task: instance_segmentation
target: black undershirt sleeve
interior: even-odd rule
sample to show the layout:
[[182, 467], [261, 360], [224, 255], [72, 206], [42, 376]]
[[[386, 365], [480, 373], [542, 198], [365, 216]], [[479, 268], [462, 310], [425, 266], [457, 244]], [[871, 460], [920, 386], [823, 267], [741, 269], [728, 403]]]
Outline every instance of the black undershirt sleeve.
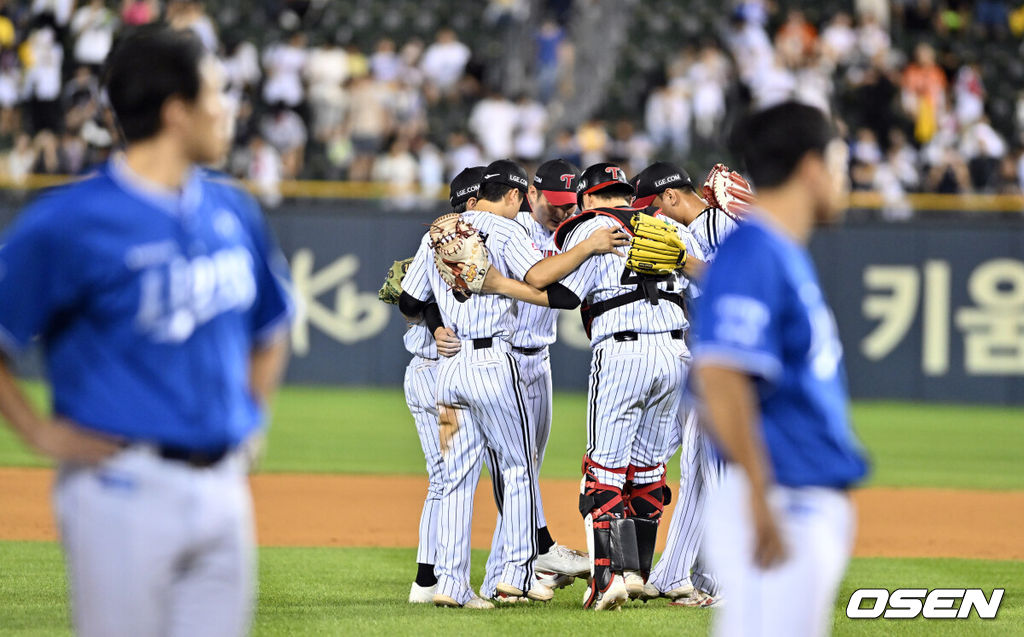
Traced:
[[423, 313], [425, 323], [432, 336], [437, 328], [445, 326], [437, 303], [433, 302], [427, 305]]
[[405, 316], [410, 318], [417, 319], [421, 317], [428, 305], [428, 303], [419, 300], [403, 291], [400, 296], [398, 305], [401, 313]]
[[581, 299], [573, 292], [568, 288], [561, 284], [556, 282], [548, 286], [545, 290], [548, 295], [549, 304], [551, 308], [560, 309], [574, 309], [581, 304]]

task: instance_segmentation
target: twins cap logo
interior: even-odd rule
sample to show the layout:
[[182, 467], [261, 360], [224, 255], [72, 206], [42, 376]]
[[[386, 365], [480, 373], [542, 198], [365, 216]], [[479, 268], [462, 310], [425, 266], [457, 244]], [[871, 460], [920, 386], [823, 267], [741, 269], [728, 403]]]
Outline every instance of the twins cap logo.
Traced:
[[566, 189], [571, 189], [572, 180], [576, 176], [571, 173], [567, 174], [562, 174], [559, 179], [562, 181]]

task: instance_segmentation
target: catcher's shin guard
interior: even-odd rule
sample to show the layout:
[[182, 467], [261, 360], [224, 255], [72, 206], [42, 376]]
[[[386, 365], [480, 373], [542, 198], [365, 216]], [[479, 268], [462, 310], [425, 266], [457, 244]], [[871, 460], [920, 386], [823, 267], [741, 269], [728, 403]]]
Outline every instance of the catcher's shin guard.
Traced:
[[[621, 575], [624, 570], [639, 570], [635, 527], [632, 519], [626, 518], [621, 491], [618, 487], [600, 483], [591, 469], [598, 466], [585, 457], [579, 505], [584, 521], [591, 564], [591, 576], [584, 608], [590, 608], [599, 595], [606, 591], [611, 583], [613, 574]], [[601, 468], [616, 473], [625, 473], [625, 470]]]
[[[652, 567], [658, 529], [664, 508], [671, 500], [671, 492], [664, 479], [664, 466], [648, 467], [638, 467], [631, 465], [627, 472], [627, 482], [623, 490], [623, 497], [628, 518], [633, 520], [637, 541], [637, 552], [639, 564], [639, 571], [645, 582], [648, 580]], [[651, 477], [660, 473], [660, 477], [657, 481], [646, 484], [638, 485], [633, 482], [637, 477]]]

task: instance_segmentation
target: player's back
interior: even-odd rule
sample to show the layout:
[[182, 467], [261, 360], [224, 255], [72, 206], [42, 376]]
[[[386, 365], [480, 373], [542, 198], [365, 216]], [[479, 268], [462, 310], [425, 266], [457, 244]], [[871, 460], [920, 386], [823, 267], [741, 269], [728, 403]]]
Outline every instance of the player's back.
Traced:
[[[517, 301], [513, 306], [515, 321], [510, 340], [514, 346], [525, 348], [535, 348], [549, 345], [556, 340], [557, 328], [558, 310], [547, 307]], [[545, 258], [557, 254], [558, 251], [553, 242], [553, 233], [537, 221], [529, 211], [523, 211], [518, 214], [516, 220], [527, 232], [529, 239]]]

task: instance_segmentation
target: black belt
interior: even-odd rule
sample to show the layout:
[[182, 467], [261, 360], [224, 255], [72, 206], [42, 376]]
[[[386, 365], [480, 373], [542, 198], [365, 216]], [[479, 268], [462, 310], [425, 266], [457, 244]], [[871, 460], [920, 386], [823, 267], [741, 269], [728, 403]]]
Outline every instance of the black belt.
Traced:
[[486, 349], [492, 347], [493, 341], [493, 337], [488, 337], [486, 338], [480, 338], [472, 339], [473, 347], [475, 349]]
[[[154, 450], [161, 458], [184, 463], [195, 468], [207, 468], [217, 464], [231, 452], [231, 448], [223, 447], [208, 451], [193, 450], [180, 447], [154, 445]], [[125, 448], [130, 447], [133, 443], [127, 442], [121, 445]]]
[[527, 355], [534, 355], [538, 354], [542, 352], [546, 349], [546, 346], [531, 348], [515, 346], [512, 346], [512, 350], [519, 353]]
[[[638, 333], [634, 331], [621, 331], [613, 334], [614, 340], [618, 342], [626, 342], [637, 341], [639, 337]], [[672, 339], [681, 340], [683, 337], [683, 330], [676, 329], [678, 330], [671, 330], [669, 333]]]

